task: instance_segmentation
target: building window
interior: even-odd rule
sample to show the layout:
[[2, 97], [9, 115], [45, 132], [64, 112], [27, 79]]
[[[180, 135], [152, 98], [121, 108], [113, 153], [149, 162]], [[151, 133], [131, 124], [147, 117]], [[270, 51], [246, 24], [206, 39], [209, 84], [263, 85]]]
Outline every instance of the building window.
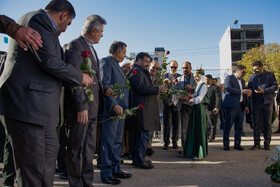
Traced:
[[154, 61], [157, 61], [158, 63], [158, 57], [156, 57], [155, 56]]

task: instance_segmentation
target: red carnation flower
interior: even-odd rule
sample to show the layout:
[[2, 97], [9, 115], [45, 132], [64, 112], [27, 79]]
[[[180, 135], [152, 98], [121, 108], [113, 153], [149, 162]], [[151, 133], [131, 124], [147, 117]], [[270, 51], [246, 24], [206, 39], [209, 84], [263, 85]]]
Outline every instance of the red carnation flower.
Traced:
[[175, 82], [177, 83], [178, 81], [177, 77], [174, 81]]
[[139, 109], [143, 109], [143, 104], [140, 104], [139, 107]]
[[175, 83], [172, 84], [175, 85]]
[[133, 69], [132, 72], [135, 76], [137, 73], [138, 73], [136, 69]]
[[90, 56], [90, 55], [89, 51], [85, 50], [87, 51], [83, 51], [81, 55], [83, 58], [86, 58]]
[[168, 49], [166, 52], [167, 55], [171, 53], [170, 52]]
[[190, 96], [189, 95], [189, 99], [192, 99], [194, 97]]

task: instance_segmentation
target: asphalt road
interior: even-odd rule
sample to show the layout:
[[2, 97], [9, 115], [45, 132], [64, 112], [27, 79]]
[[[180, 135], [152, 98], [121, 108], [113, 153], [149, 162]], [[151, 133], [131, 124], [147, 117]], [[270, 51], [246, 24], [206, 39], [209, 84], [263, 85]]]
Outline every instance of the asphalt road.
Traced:
[[[155, 154], [147, 159], [152, 160], [155, 169], [145, 170], [136, 168], [131, 165], [131, 160], [124, 159], [124, 164], [121, 165], [123, 171], [131, 173], [133, 176], [129, 179], [123, 179], [119, 186], [137, 186], [141, 187], [156, 186], [174, 186], [178, 187], [182, 186], [217, 187], [221, 186], [222, 187], [251, 186], [258, 187], [270, 186], [270, 177], [263, 171], [267, 165], [265, 161], [267, 156], [273, 155], [272, 151], [267, 151], [263, 149], [253, 151], [249, 149], [253, 144], [253, 140], [252, 129], [245, 123], [244, 128], [245, 135], [242, 139], [242, 146], [246, 149], [243, 151], [238, 151], [233, 149], [233, 128], [231, 134], [231, 151], [224, 151], [222, 148], [222, 130], [217, 130], [217, 137], [215, 142], [209, 142], [209, 153], [206, 159], [199, 161], [195, 161], [178, 154], [178, 150], [170, 148], [169, 150], [162, 150], [163, 142], [159, 139], [153, 139], [153, 147]], [[111, 186], [101, 183], [99, 169], [95, 169], [94, 186]], [[54, 185], [56, 187], [67, 187], [69, 186], [67, 182], [62, 180], [56, 175]], [[276, 145], [280, 145], [280, 134], [273, 134], [272, 136], [271, 149]], [[0, 175], [2, 172], [3, 165], [0, 164]], [[278, 127], [278, 119], [274, 124]], [[272, 131], [276, 131], [276, 127], [274, 127]]]

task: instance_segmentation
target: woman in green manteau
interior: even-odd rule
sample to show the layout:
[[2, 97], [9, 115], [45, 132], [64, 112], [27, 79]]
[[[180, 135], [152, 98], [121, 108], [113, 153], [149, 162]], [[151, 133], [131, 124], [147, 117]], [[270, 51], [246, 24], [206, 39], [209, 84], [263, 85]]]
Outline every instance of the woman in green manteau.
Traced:
[[188, 100], [193, 104], [192, 107], [192, 111], [190, 115], [189, 123], [187, 133], [186, 142], [184, 150], [184, 155], [191, 157], [195, 160], [200, 160], [204, 158], [208, 155], [208, 142], [207, 137], [208, 131], [207, 133], [206, 113], [206, 109], [205, 105], [209, 102], [209, 98], [207, 92], [207, 87], [205, 83], [206, 78], [205, 78], [204, 74], [204, 70], [200, 69], [194, 72], [194, 77], [198, 85], [197, 85], [194, 95], [193, 93], [193, 97]]

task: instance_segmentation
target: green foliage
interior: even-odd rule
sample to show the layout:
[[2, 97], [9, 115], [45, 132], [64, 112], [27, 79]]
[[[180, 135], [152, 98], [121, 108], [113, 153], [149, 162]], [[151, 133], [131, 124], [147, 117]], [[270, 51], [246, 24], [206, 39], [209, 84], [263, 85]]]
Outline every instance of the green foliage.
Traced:
[[267, 71], [273, 72], [275, 75], [277, 82], [280, 83], [280, 64], [279, 66], [280, 60], [280, 48], [279, 44], [275, 43], [272, 43], [268, 44], [253, 48], [246, 53], [244, 54], [243, 59], [238, 62], [238, 64], [241, 64], [247, 67], [247, 73], [244, 79], [247, 82], [249, 79], [250, 75], [254, 73], [253, 71], [252, 64], [253, 62], [258, 60], [262, 62], [264, 65], [264, 69]]

